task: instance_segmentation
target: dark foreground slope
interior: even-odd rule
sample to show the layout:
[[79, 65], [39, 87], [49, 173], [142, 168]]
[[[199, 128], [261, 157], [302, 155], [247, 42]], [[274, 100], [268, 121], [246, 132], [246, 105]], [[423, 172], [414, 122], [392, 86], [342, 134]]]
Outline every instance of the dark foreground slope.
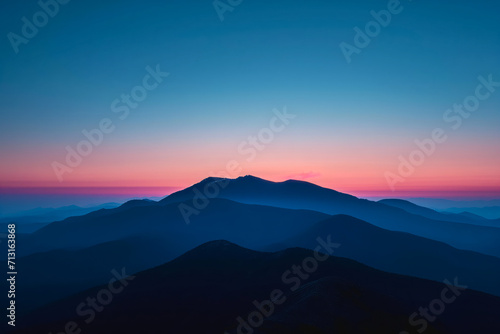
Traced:
[[[15, 333], [59, 333], [65, 328], [80, 329], [85, 333], [99, 334], [110, 333], [132, 334], [141, 333], [250, 333], [398, 333], [402, 330], [414, 331], [427, 326], [426, 333], [491, 333], [500, 331], [500, 299], [483, 293], [446, 287], [445, 284], [382, 272], [347, 259], [330, 256], [326, 260], [324, 254], [297, 248], [275, 253], [254, 252], [224, 241], [215, 241], [200, 246], [167, 264], [142, 272], [126, 280], [123, 290], [114, 294], [111, 301], [97, 312], [89, 312], [89, 307], [80, 308], [82, 315], [78, 315], [76, 309], [89, 298], [96, 296], [102, 300], [109, 285], [97, 287], [53, 304], [17, 321], [19, 325], [28, 326]], [[444, 312], [426, 323], [417, 315], [419, 326], [411, 327], [408, 318], [421, 307], [428, 307], [435, 299], [448, 298]], [[271, 297], [276, 302], [261, 309], [267, 315], [261, 317], [254, 311]], [[238, 331], [239, 324], [248, 328]]]
[[[78, 250], [56, 250], [29, 255], [18, 260], [18, 269], [21, 274], [17, 276], [16, 287], [16, 302], [21, 306], [17, 311], [18, 315], [22, 315], [38, 307], [108, 281], [113, 269], [118, 270], [124, 267], [132, 273], [148, 269], [171, 260], [183, 253], [184, 245], [178, 243], [175, 237], [169, 236], [146, 237], [138, 235], [131, 237], [108, 242]], [[1, 261], [0, 266], [7, 268], [6, 261]], [[4, 288], [3, 281], [0, 286]], [[7, 291], [6, 285], [3, 290]]]

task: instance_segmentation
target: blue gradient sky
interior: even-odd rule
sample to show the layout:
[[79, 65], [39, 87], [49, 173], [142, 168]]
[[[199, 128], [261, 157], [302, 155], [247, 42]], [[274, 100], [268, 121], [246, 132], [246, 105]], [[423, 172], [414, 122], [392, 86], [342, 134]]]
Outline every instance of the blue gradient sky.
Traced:
[[[16, 55], [6, 37], [0, 45], [1, 143], [0, 185], [5, 187], [64, 186], [186, 186], [224, 168], [229, 160], [241, 162], [241, 175], [253, 174], [274, 180], [282, 180], [294, 175], [310, 175], [313, 182], [347, 192], [372, 194], [390, 191], [383, 173], [398, 169], [398, 155], [408, 155], [415, 147], [413, 140], [428, 137], [434, 128], [448, 126], [441, 120], [445, 110], [474, 92], [478, 76], [492, 75], [500, 82], [500, 4], [493, 1], [457, 2], [401, 1], [404, 10], [348, 64], [339, 48], [341, 42], [353, 43], [355, 25], [362, 27], [372, 19], [369, 11], [387, 9], [387, 1], [279, 1], [246, 0], [220, 21], [211, 1], [144, 1], [72, 1], [61, 7], [59, 13], [26, 45]], [[404, 193], [418, 191], [419, 196], [434, 192], [484, 192], [494, 197], [500, 187], [498, 147], [500, 143], [500, 89], [454, 132], [449, 132], [449, 139], [396, 190]], [[52, 161], [64, 162], [66, 145], [75, 146], [83, 138], [81, 130], [95, 128], [102, 118], [112, 118], [117, 128], [60, 183], [51, 166]], [[142, 81], [146, 66], [157, 66], [171, 74], [125, 120], [119, 121], [109, 108], [112, 101]], [[297, 117], [250, 163], [237, 151], [240, 143], [269, 124], [275, 107], [281, 110], [284, 106]], [[30, 17], [40, 9], [35, 1], [10, 2], [0, 15], [4, 37], [10, 32], [20, 33], [23, 16]]]

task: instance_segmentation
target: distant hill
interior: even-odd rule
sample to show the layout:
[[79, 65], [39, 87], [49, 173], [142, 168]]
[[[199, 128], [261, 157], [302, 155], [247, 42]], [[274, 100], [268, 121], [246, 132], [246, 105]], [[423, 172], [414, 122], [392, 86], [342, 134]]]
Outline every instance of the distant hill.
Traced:
[[500, 224], [497, 221], [486, 219], [480, 216], [474, 215], [470, 213], [464, 213], [463, 211], [459, 213], [440, 212], [424, 207], [415, 204], [405, 200], [397, 199], [384, 199], [377, 202], [402, 209], [410, 213], [415, 214], [431, 219], [435, 220], [462, 223], [485, 226], [495, 227], [500, 228]]
[[301, 233], [280, 243], [263, 249], [273, 251], [294, 247], [314, 249], [318, 246], [317, 237], [330, 235], [333, 242], [340, 243], [341, 247], [335, 250], [335, 255], [352, 259], [380, 270], [422, 278], [440, 281], [445, 277], [459, 276], [464, 283], [477, 290], [500, 296], [500, 258], [469, 251], [459, 250], [444, 243], [412, 235], [408, 233], [385, 230], [353, 217], [342, 215], [337, 215], [320, 222]]
[[81, 207], [74, 205], [57, 208], [38, 208], [20, 212], [6, 216], [0, 218], [0, 223], [8, 223], [15, 222], [19, 224], [46, 223], [64, 219], [71, 216], [77, 216], [82, 215], [101, 209], [108, 209], [117, 207], [121, 205], [117, 203], [105, 203], [105, 204], [89, 207]]
[[453, 207], [445, 209], [446, 212], [455, 213], [461, 213], [465, 211], [468, 212], [478, 215], [485, 218], [495, 220], [500, 223], [500, 206], [490, 206], [488, 207], [463, 207], [465, 208], [457, 207]]

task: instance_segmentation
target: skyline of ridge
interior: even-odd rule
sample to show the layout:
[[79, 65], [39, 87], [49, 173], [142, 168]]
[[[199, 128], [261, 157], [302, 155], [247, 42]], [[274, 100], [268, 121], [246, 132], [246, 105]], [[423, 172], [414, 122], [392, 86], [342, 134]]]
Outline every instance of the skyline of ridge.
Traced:
[[[215, 176], [208, 176], [182, 187], [157, 186], [153, 187], [30, 187], [23, 188], [19, 187], [10, 188], [6, 187], [0, 187], [0, 216], [40, 208], [56, 208], [74, 205], [85, 207], [89, 207], [111, 202], [122, 203], [134, 199], [147, 199], [159, 200], [176, 192], [193, 186]], [[270, 180], [252, 175], [243, 175], [238, 177], [229, 179], [234, 180], [248, 176], [277, 183], [293, 180], [306, 182], [342, 193], [372, 200], [398, 198], [407, 200], [428, 198], [431, 203], [435, 200], [449, 200], [465, 207], [472, 204], [482, 207], [490, 205], [500, 205], [500, 197], [497, 192], [486, 193], [482, 192], [440, 192], [436, 193], [424, 192], [397, 192], [387, 191], [383, 192], [351, 191], [344, 191], [340, 189], [326, 186], [310, 180], [289, 179], [285, 180]]]

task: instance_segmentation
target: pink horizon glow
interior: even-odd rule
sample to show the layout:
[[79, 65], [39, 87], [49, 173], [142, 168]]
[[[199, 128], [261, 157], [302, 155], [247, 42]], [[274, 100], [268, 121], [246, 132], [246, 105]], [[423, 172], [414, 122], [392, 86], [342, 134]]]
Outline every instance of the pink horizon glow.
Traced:
[[[437, 198], [482, 198], [489, 199], [500, 198], [500, 186], [494, 185], [479, 187], [470, 185], [466, 187], [449, 184], [445, 186], [441, 186], [437, 189], [427, 189], [422, 184], [400, 190], [392, 191], [388, 189], [372, 187], [368, 187], [363, 188], [357, 185], [343, 183], [329, 184], [326, 182], [319, 182], [317, 173], [302, 173], [294, 176], [302, 175], [307, 177], [291, 177], [265, 178], [271, 181], [280, 182], [290, 179], [302, 180], [308, 182], [324, 187], [363, 198], [377, 197], [392, 198], [414, 198], [418, 197]], [[199, 179], [193, 182], [188, 182], [181, 186], [143, 186], [129, 185], [117, 186], [75, 185], [68, 185], [61, 187], [41, 183], [33, 186], [29, 186], [25, 183], [21, 184], [12, 184], [0, 187], [0, 194], [5, 195], [42, 195], [46, 194], [55, 195], [81, 195], [101, 197], [112, 195], [125, 198], [160, 197], [168, 196], [172, 193], [188, 187], [202, 180], [203, 179]]]

